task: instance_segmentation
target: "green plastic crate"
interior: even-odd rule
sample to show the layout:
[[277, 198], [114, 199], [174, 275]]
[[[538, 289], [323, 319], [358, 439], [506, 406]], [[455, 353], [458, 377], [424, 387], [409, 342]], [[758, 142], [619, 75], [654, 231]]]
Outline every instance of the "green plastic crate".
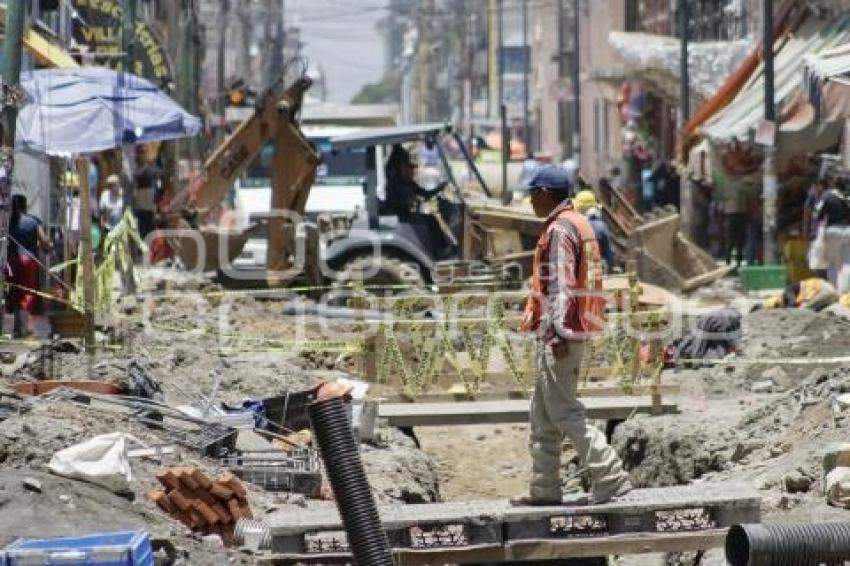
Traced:
[[785, 265], [755, 265], [753, 266], [743, 266], [739, 269], [739, 273], [743, 287], [747, 290], [780, 289], [786, 287], [787, 275], [787, 270]]

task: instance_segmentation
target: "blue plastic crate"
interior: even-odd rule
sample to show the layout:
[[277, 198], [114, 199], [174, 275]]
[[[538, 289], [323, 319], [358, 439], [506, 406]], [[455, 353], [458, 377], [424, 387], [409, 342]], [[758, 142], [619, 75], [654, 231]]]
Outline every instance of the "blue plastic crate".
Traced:
[[154, 566], [153, 553], [149, 534], [142, 531], [101, 533], [82, 536], [48, 539], [20, 539], [7, 546], [0, 555], [0, 565], [7, 566]]

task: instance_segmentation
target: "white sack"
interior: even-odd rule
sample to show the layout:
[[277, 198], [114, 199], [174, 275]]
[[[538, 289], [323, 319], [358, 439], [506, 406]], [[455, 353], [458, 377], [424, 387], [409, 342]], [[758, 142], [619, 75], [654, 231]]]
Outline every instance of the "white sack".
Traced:
[[126, 491], [132, 478], [127, 446], [129, 441], [147, 449], [146, 445], [131, 435], [121, 432], [116, 432], [97, 436], [85, 442], [68, 447], [55, 453], [48, 465], [51, 472], [58, 475], [94, 483], [116, 492]]
[[837, 507], [850, 508], [850, 468], [846, 467], [836, 467], [827, 474], [825, 484], [827, 501], [829, 504]]

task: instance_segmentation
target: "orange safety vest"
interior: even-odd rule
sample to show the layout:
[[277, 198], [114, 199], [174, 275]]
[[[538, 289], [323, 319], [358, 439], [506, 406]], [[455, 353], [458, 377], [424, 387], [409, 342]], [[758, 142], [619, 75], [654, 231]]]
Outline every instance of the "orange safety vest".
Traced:
[[606, 300], [602, 292], [603, 287], [602, 283], [603, 273], [601, 255], [594, 231], [586, 218], [574, 210], [572, 204], [568, 204], [565, 208], [547, 222], [538, 241], [533, 260], [532, 285], [532, 293], [527, 302], [519, 331], [535, 331], [539, 326], [542, 314], [540, 299], [543, 295], [543, 282], [541, 278], [541, 261], [551, 242], [551, 227], [556, 222], [567, 222], [577, 229], [580, 241], [577, 275], [577, 291], [596, 291], [591, 293], [579, 292], [576, 297], [578, 316], [577, 325], [570, 330], [587, 333], [602, 331], [604, 323], [603, 319]]

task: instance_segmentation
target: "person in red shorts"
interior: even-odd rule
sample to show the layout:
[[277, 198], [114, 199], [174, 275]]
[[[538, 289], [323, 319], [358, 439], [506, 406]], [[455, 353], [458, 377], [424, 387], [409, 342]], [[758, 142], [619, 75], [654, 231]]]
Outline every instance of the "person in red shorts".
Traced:
[[39, 297], [37, 293], [41, 287], [40, 268], [38, 259], [39, 247], [49, 251], [51, 244], [40, 219], [27, 213], [27, 198], [23, 195], [17, 194], [12, 197], [12, 213], [9, 230], [9, 240], [7, 250], [7, 270], [8, 278], [7, 311], [14, 315], [13, 337], [21, 337], [25, 335], [23, 313], [27, 314], [27, 334], [31, 334], [34, 323], [33, 317], [39, 313]]

